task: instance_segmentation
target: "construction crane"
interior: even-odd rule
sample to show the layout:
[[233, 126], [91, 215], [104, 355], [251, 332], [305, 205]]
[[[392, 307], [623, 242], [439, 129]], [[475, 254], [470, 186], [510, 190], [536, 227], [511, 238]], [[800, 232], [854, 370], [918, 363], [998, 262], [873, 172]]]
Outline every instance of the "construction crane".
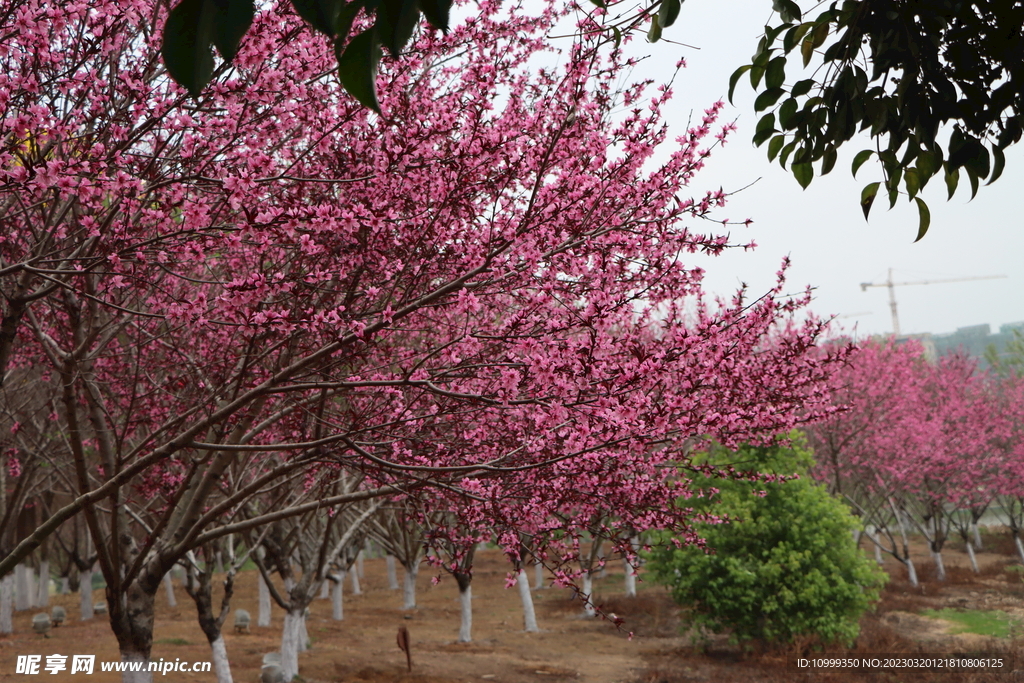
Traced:
[[895, 293], [895, 286], [936, 284], [976, 280], [997, 279], [1006, 278], [1006, 275], [979, 276], [900, 282], [893, 282], [893, 269], [889, 268], [887, 281], [880, 283], [870, 283], [864, 282], [860, 283], [861, 290], [866, 292], [869, 287], [887, 287], [889, 294], [889, 303], [892, 317], [893, 331], [896, 337], [901, 336]]

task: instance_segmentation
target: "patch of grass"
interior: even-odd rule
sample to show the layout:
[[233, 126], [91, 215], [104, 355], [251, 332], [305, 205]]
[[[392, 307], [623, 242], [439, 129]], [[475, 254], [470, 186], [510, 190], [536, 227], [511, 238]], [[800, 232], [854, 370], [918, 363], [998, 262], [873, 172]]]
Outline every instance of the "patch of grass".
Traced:
[[176, 638], [166, 638], [154, 641], [154, 644], [171, 645], [191, 645], [190, 641], [183, 638], [178, 637]]
[[929, 617], [937, 618], [953, 622], [958, 625], [954, 631], [956, 633], [970, 633], [1001, 638], [1008, 638], [1012, 627], [1018, 623], [1001, 611], [961, 610], [947, 608], [939, 610], [925, 610], [922, 614]]

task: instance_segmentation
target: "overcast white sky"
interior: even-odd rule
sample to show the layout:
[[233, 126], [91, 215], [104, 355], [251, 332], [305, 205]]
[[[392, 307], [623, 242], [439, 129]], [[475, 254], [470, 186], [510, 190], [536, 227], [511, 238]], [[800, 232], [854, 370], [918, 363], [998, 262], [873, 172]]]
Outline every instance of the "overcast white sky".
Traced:
[[[815, 313], [844, 316], [839, 323], [861, 335], [892, 332], [886, 288], [860, 289], [860, 282], [883, 282], [890, 267], [897, 281], [997, 275], [1008, 278], [896, 288], [902, 333], [951, 332], [958, 327], [988, 323], [997, 331], [1000, 324], [1024, 320], [1024, 225], [1019, 216], [1024, 204], [1024, 151], [1010, 148], [1005, 173], [993, 186], [983, 187], [972, 203], [965, 175], [960, 192], [948, 203], [941, 178], [932, 179], [924, 195], [932, 210], [931, 228], [922, 242], [912, 243], [917, 231], [917, 210], [903, 199], [892, 212], [880, 195], [866, 224], [857, 205], [863, 185], [880, 177], [880, 169], [868, 162], [854, 181], [849, 170], [854, 153], [869, 146], [866, 138], [849, 142], [830, 176], [816, 178], [805, 192], [778, 164], [769, 164], [764, 150], [749, 143], [756, 120], [749, 81], [743, 78], [736, 90], [736, 107], [726, 106], [725, 120], [737, 119], [738, 130], [724, 149], [717, 150], [693, 183], [695, 196], [707, 189], [735, 190], [757, 181], [752, 187], [733, 197], [718, 216], [735, 220], [754, 219], [750, 228], [734, 228], [735, 238], [759, 243], [756, 252], [731, 254], [707, 263], [709, 289], [727, 296], [743, 281], [759, 292], [769, 287], [783, 255], [793, 259], [789, 282], [795, 291], [809, 284], [816, 288]], [[727, 92], [729, 74], [750, 59], [772, 4], [766, 0], [686, 0], [678, 22], [663, 33], [666, 39], [697, 46], [699, 51], [663, 42], [652, 45], [640, 39], [633, 44], [634, 53], [649, 55], [643, 74], [665, 78], [681, 55], [689, 64], [677, 80], [671, 120], [682, 134], [691, 109], [698, 113]]]

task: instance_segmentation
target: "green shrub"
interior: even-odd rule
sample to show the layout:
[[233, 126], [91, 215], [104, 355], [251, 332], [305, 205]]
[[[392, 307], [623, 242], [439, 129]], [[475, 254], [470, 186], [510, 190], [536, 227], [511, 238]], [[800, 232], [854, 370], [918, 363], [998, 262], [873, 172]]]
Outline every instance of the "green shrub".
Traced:
[[745, 447], [734, 453], [717, 447], [701, 459], [719, 468], [731, 465], [741, 472], [796, 474], [801, 478], [772, 483], [706, 478], [698, 484], [709, 495], [685, 501], [701, 511], [730, 517], [727, 523], [698, 525], [698, 531], [715, 554], [708, 554], [695, 546], [676, 548], [665, 534], [656, 537], [648, 565], [656, 581], [669, 586], [676, 601], [688, 609], [687, 623], [719, 633], [731, 628], [733, 640], [759, 639], [768, 642], [792, 641], [795, 637], [808, 637], [824, 642], [850, 642], [858, 635], [860, 616], [876, 601], [887, 576], [855, 546], [851, 531], [859, 526], [845, 505], [805, 474], [814, 462], [800, 435], [793, 434], [789, 446]]

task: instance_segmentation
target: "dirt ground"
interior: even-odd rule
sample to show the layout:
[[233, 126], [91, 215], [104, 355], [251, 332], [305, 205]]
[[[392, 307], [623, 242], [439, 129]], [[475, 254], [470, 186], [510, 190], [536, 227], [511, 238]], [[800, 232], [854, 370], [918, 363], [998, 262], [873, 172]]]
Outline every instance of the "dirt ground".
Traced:
[[[624, 598], [621, 563], [611, 563], [605, 577], [595, 580], [596, 601], [607, 611], [627, 618], [621, 631], [605, 620], [582, 618], [582, 608], [568, 590], [551, 588], [533, 592], [542, 633], [522, 633], [522, 615], [517, 590], [504, 588], [508, 565], [497, 550], [479, 552], [473, 585], [474, 605], [473, 644], [458, 644], [459, 609], [455, 582], [446, 576], [435, 586], [427, 567], [420, 572], [417, 610], [402, 612], [400, 591], [388, 591], [383, 560], [366, 560], [362, 595], [345, 594], [345, 621], [332, 622], [330, 600], [314, 600], [307, 628], [314, 646], [300, 656], [300, 674], [306, 682], [499, 683], [640, 683], [812, 681], [1024, 681], [1024, 674], [913, 674], [810, 673], [797, 668], [798, 646], [757, 651], [730, 646], [725, 637], [715, 637], [704, 651], [694, 650], [689, 637], [679, 634], [680, 614], [664, 589], [642, 582], [637, 599]], [[1019, 575], [1005, 570], [1013, 561], [1010, 544], [995, 534], [979, 558], [983, 572], [976, 577], [967, 567], [966, 555], [952, 547], [944, 553], [950, 576], [945, 585], [936, 582], [923, 546], [914, 551], [923, 586], [915, 591], [906, 583], [903, 568], [891, 560], [885, 565], [892, 578], [877, 611], [863, 617], [861, 638], [851, 653], [908, 653], [997, 652], [1017, 656], [1017, 667], [1024, 670], [1024, 639], [1000, 640], [948, 633], [952, 624], [918, 615], [922, 610], [945, 608], [1000, 610], [1024, 620], [1024, 586]], [[17, 654], [96, 654], [98, 661], [119, 659], [115, 641], [102, 615], [89, 622], [78, 621], [78, 595], [55, 595], [50, 603], [65, 606], [70, 619], [47, 638], [32, 633], [31, 618], [38, 610], [15, 613], [15, 635], [0, 637], [0, 682], [33, 680], [37, 677], [14, 674]], [[179, 585], [176, 608], [169, 607], [163, 589], [158, 593], [153, 660], [209, 661], [210, 654], [189, 598]], [[225, 637], [235, 683], [257, 683], [263, 654], [278, 649], [283, 612], [275, 606], [270, 628], [252, 627], [250, 634], [233, 634], [229, 617]], [[231, 608], [244, 608], [256, 617], [256, 573], [242, 572]], [[120, 675], [98, 671], [91, 676], [41, 673], [42, 680], [116, 682]], [[407, 626], [412, 641], [413, 669], [409, 674], [395, 638], [398, 626]], [[170, 673], [154, 680], [213, 683], [213, 673]]]

